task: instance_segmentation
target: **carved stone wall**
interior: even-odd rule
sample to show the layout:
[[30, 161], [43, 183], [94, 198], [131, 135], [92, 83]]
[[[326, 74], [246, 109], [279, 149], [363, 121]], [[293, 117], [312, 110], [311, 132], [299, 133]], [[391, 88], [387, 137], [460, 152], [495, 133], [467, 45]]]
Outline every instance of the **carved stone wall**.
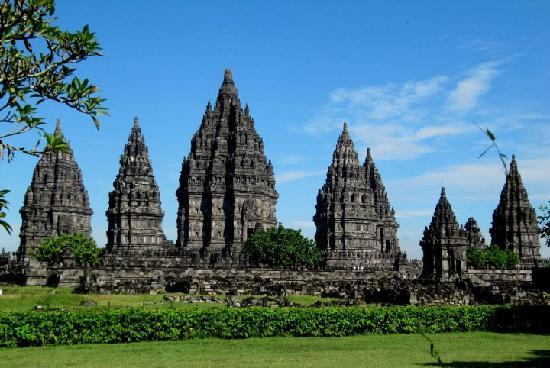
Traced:
[[522, 267], [529, 268], [536, 266], [540, 258], [539, 230], [535, 211], [529, 201], [527, 192], [523, 184], [521, 176], [519, 172], [515, 156], [513, 156], [503, 189], [500, 196], [500, 201], [493, 213], [492, 227], [490, 231], [492, 244], [496, 244], [503, 249], [514, 251], [519, 256]]
[[254, 120], [250, 115], [248, 105], [242, 109], [231, 71], [227, 70], [214, 107], [208, 103], [200, 128], [194, 135], [191, 144], [191, 152], [183, 161], [180, 179], [180, 186], [176, 193], [179, 203], [177, 222], [178, 233], [177, 246], [204, 254], [208, 253], [217, 257], [239, 252], [242, 244], [254, 230], [276, 226], [275, 208], [278, 195], [276, 191], [272, 163], [265, 158], [263, 141], [254, 128]]
[[[49, 280], [57, 280], [59, 286], [76, 288], [82, 285], [84, 278], [90, 291], [102, 293], [141, 293], [162, 292], [166, 290], [177, 291], [193, 294], [228, 295], [266, 295], [281, 296], [295, 294], [362, 300], [370, 303], [428, 305], [503, 304], [548, 304], [550, 301], [543, 292], [533, 287], [531, 270], [469, 270], [464, 273], [462, 279], [449, 282], [419, 279], [410, 270], [392, 271], [308, 270], [249, 269], [245, 268], [216, 268], [172, 267], [183, 260], [177, 256], [164, 256], [168, 263], [150, 264], [146, 261], [139, 261], [131, 257], [120, 257], [121, 264], [110, 261], [92, 269], [80, 269], [70, 259], [61, 264], [44, 269], [42, 284]], [[125, 263], [125, 258], [134, 260], [131, 264]]]
[[442, 188], [441, 194], [433, 215], [432, 220], [429, 226], [425, 228], [423, 236], [420, 242], [423, 252], [423, 267], [422, 278], [442, 281], [451, 280], [460, 276], [467, 270], [467, 262], [468, 234], [466, 230], [459, 226], [451, 206], [446, 197], [445, 188]]
[[393, 269], [403, 256], [400, 251], [396, 232], [398, 227], [393, 210], [390, 206], [381, 178], [368, 149], [364, 165], [360, 164], [353, 142], [349, 134], [347, 123], [345, 123], [333, 154], [332, 164], [329, 166], [325, 183], [318, 193], [314, 220], [316, 227], [315, 239], [318, 247], [329, 252], [328, 264], [333, 267], [354, 268], [363, 268], [374, 267], [388, 269]]
[[120, 167], [119, 172], [113, 184], [114, 190], [109, 193], [109, 207], [106, 213], [108, 222], [107, 239], [107, 250], [111, 253], [119, 252], [124, 249], [144, 250], [162, 248], [167, 242], [162, 229], [163, 212], [161, 208], [160, 195], [154, 176], [146, 145], [137, 118], [135, 118], [128, 141], [120, 158]]
[[[20, 211], [22, 219], [20, 234], [21, 241], [17, 256], [26, 263], [29, 254], [38, 247], [44, 238], [64, 234], [80, 233], [91, 236], [91, 221], [92, 211], [90, 207], [88, 195], [83, 183], [81, 172], [74, 158], [73, 150], [69, 147], [67, 152], [48, 150], [43, 154], [35, 167], [31, 183], [25, 194], [24, 204]], [[54, 135], [64, 138], [59, 121], [58, 120]]]

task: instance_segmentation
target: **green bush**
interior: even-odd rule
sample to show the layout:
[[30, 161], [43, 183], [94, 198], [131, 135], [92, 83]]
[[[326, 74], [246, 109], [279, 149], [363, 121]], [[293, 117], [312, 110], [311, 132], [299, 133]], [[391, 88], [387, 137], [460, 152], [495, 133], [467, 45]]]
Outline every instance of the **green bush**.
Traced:
[[539, 208], [541, 214], [536, 218], [538, 218], [539, 230], [541, 237], [545, 239], [545, 244], [550, 247], [550, 201], [545, 205], [541, 205]]
[[254, 232], [243, 246], [242, 252], [247, 262], [252, 265], [265, 265], [271, 267], [290, 268], [294, 269], [299, 268], [310, 268], [318, 266], [323, 260], [322, 253], [316, 246], [313, 240], [307, 238], [302, 235], [300, 230], [290, 229], [279, 225], [278, 227]]
[[77, 262], [83, 265], [97, 265], [99, 262], [102, 250], [98, 248], [94, 240], [82, 234], [66, 234], [55, 237], [49, 237], [44, 240], [36, 251], [36, 258], [41, 261], [53, 263], [62, 261], [64, 256], [68, 250], [73, 253]]
[[502, 249], [495, 244], [483, 249], [471, 247], [467, 250], [468, 264], [475, 269], [514, 269], [519, 262], [519, 258], [517, 254], [512, 251]]
[[550, 311], [549, 306], [533, 307], [472, 306], [452, 307], [407, 307], [373, 307], [277, 308], [260, 308], [173, 309], [163, 310], [135, 309], [114, 309], [79, 311], [28, 312], [0, 313], [0, 346], [37, 346], [58, 344], [111, 343], [175, 340], [210, 337], [232, 339], [254, 337], [292, 336], [346, 336], [370, 333], [430, 333], [476, 331], [519, 331], [550, 332], [550, 321], [547, 317]]

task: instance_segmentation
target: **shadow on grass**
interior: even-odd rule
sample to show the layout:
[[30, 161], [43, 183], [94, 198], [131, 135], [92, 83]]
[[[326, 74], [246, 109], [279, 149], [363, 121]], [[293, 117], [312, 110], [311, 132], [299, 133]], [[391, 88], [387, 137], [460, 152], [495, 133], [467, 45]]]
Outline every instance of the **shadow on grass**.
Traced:
[[514, 361], [494, 363], [488, 362], [466, 362], [458, 361], [447, 363], [432, 363], [424, 364], [424, 366], [438, 367], [467, 368], [508, 368], [531, 367], [550, 367], [550, 350], [534, 350], [530, 352], [530, 356], [520, 361]]

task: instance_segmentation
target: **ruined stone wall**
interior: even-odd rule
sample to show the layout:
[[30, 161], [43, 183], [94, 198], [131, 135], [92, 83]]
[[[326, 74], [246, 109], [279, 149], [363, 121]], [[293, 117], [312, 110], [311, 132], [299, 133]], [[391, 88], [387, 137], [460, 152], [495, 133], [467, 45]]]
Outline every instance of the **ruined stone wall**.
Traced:
[[160, 262], [138, 261], [122, 266], [126, 257], [114, 258], [95, 268], [81, 268], [72, 260], [43, 268], [43, 276], [33, 278], [35, 285], [56, 282], [58, 286], [77, 288], [85, 286], [86, 291], [101, 293], [150, 293], [173, 291], [205, 295], [221, 294], [230, 295], [244, 294], [281, 296], [294, 294], [323, 296], [365, 301], [369, 303], [385, 304], [441, 305], [500, 304], [549, 304], [542, 291], [536, 288], [532, 282], [532, 270], [468, 270], [462, 279], [444, 282], [418, 278], [419, 267], [404, 267], [400, 271], [344, 270], [283, 270], [255, 268], [251, 269], [228, 265], [221, 268], [195, 267], [198, 265], [175, 266], [185, 258], [173, 254]]

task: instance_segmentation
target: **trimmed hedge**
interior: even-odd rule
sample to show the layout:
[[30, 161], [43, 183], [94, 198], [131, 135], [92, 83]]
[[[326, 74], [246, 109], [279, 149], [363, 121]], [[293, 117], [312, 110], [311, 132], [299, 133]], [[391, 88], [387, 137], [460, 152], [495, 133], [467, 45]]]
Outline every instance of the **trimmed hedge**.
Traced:
[[231, 339], [253, 337], [290, 336], [345, 336], [370, 333], [430, 333], [476, 331], [521, 331], [544, 332], [550, 331], [549, 307], [501, 307], [497, 306], [421, 307], [406, 306], [402, 307], [337, 307], [315, 308], [267, 308], [257, 307], [236, 309], [232, 308], [148, 310], [138, 308], [82, 311], [69, 311], [0, 313], [0, 346], [37, 346], [57, 344], [111, 343], [172, 340], [211, 337]]

